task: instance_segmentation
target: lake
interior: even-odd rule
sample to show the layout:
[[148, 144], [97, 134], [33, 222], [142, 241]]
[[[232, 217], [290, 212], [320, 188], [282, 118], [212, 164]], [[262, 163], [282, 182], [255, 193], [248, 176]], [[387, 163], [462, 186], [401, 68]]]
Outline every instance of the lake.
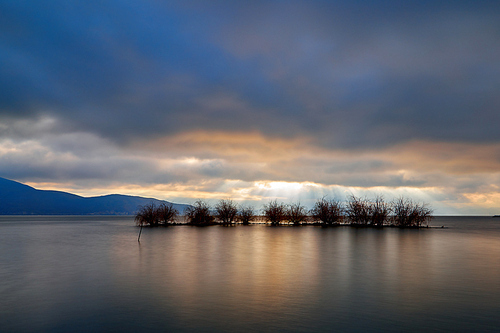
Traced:
[[313, 227], [272, 227], [261, 225], [226, 227], [219, 226], [203, 227], [179, 226], [143, 230], [140, 244], [137, 240], [139, 228], [135, 227], [133, 217], [101, 216], [2, 216], [0, 220], [0, 331], [5, 332], [195, 332], [255, 332], [270, 331], [297, 332], [397, 332], [408, 331], [499, 332], [500, 325], [500, 219], [488, 217], [436, 217], [431, 225], [448, 227], [415, 230], [390, 228], [378, 229], [343, 227], [329, 228]]

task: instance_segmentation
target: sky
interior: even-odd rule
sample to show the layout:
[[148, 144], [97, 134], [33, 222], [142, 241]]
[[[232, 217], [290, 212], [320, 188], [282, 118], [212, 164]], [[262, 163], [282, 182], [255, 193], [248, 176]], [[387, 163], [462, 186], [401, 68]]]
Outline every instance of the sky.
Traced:
[[43, 1], [2, 0], [0, 4], [0, 176], [43, 189], [56, 189], [86, 196], [115, 193], [146, 196], [182, 203], [203, 199], [212, 204], [223, 197], [258, 207], [272, 199], [311, 206], [320, 197], [342, 200], [352, 194], [370, 198], [380, 194], [388, 201], [403, 195], [429, 204], [436, 214], [500, 214], [500, 1], [392, 1], [388, 0], [316, 1], [165, 1], [145, 0], [73, 1], [65, 0]]

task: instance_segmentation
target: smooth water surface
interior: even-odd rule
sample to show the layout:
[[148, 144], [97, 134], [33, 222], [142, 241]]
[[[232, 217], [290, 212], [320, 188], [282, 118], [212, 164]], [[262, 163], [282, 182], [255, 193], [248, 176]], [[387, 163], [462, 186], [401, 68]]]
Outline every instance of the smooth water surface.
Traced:
[[140, 228], [134, 227], [133, 217], [39, 216], [0, 216], [0, 331], [5, 332], [134, 332], [211, 331], [215, 332], [276, 331], [305, 332], [386, 332], [417, 331], [489, 332], [500, 331], [500, 220], [488, 217], [437, 217], [432, 225], [449, 227], [414, 230], [340, 227], [334, 228], [308, 227], [271, 227], [262, 225], [227, 227], [201, 227], [178, 226], [143, 230], [140, 244], [136, 239]]

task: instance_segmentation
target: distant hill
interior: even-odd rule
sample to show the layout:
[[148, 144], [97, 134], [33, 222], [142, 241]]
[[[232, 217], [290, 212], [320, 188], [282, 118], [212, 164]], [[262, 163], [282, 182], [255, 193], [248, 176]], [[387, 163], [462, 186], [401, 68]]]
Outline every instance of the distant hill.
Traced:
[[[0, 177], [0, 215], [132, 215], [136, 213], [139, 206], [153, 202], [156, 204], [169, 202], [150, 198], [114, 194], [95, 197], [84, 197], [65, 192], [57, 191], [38, 190], [34, 188], [15, 181], [10, 180]], [[173, 204], [182, 214], [188, 205], [178, 204]]]

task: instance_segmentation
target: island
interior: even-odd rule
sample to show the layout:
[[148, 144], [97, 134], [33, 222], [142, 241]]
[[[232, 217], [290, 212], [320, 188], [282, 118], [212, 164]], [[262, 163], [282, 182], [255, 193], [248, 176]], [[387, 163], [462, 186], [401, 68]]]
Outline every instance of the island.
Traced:
[[179, 211], [171, 203], [162, 203], [158, 206], [154, 202], [140, 207], [135, 218], [136, 225], [141, 227], [146, 226], [151, 227], [181, 225], [206, 226], [217, 225], [232, 226], [236, 225], [265, 224], [272, 226], [337, 226], [370, 227], [428, 228], [430, 222], [433, 217], [432, 210], [426, 204], [415, 202], [409, 198], [401, 197], [395, 199], [387, 203], [382, 196], [377, 196], [372, 200], [351, 195], [346, 202], [338, 200], [322, 198], [316, 201], [312, 209], [308, 210], [299, 203], [286, 204], [273, 199], [262, 207], [262, 215], [256, 215], [254, 208], [249, 206], [239, 206], [231, 199], [222, 199], [213, 207], [203, 200], [199, 200], [185, 209], [183, 216], [179, 215]]

